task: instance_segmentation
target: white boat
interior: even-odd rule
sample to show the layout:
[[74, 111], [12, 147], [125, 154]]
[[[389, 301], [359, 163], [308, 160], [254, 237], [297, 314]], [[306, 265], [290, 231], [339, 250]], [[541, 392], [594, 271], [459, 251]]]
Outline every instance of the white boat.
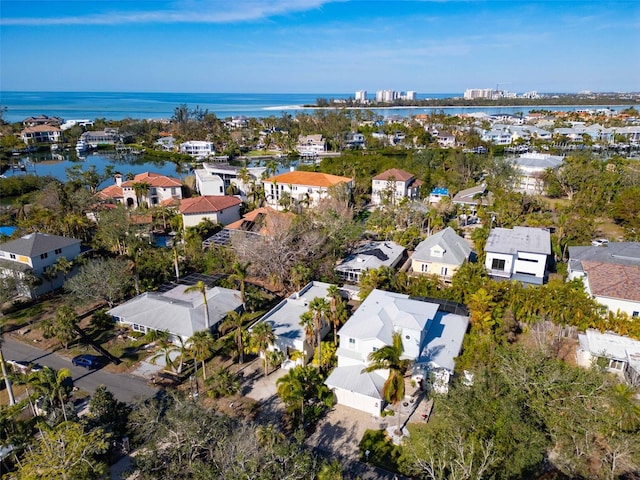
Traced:
[[77, 143], [76, 144], [75, 148], [77, 152], [82, 152], [87, 150], [89, 146], [83, 139], [79, 139]]

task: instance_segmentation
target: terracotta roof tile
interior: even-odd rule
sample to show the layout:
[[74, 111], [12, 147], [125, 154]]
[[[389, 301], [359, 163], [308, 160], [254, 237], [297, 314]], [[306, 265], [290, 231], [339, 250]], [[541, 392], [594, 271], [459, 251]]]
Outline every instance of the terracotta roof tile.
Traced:
[[405, 181], [409, 180], [415, 176], [408, 172], [398, 169], [394, 168], [385, 171], [379, 174], [372, 179], [375, 180], [387, 180], [392, 177], [397, 181]]
[[240, 204], [241, 200], [232, 196], [200, 196], [181, 200], [180, 205], [180, 212], [183, 214], [193, 214], [217, 212], [236, 205]]
[[123, 188], [116, 185], [111, 185], [98, 192], [96, 195], [102, 199], [110, 199], [123, 198]]
[[294, 171], [293, 172], [289, 172], [264, 180], [264, 183], [271, 183], [275, 182], [283, 184], [323, 187], [328, 187], [347, 182], [352, 182], [351, 178], [316, 172]]
[[636, 301], [640, 301], [640, 267], [625, 265], [582, 260], [582, 265], [588, 277], [589, 286], [593, 295], [607, 297]]
[[262, 235], [272, 235], [283, 228], [288, 228], [291, 224], [293, 220], [294, 214], [290, 212], [281, 212], [267, 206], [258, 208], [244, 215], [243, 218], [226, 226], [226, 229], [231, 230], [243, 230], [243, 227], [249, 222], [255, 222], [259, 216], [264, 216], [264, 221], [258, 233]]
[[145, 172], [140, 174], [135, 175], [134, 179], [122, 183], [122, 187], [132, 187], [136, 183], [140, 183], [144, 182], [148, 183], [151, 187], [181, 187], [181, 182], [179, 179], [151, 172]]

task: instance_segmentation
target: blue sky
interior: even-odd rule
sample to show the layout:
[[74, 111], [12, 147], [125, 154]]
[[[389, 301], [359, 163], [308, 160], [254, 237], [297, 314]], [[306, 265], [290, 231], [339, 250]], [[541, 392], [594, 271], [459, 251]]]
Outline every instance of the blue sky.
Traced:
[[372, 92], [379, 89], [414, 90], [420, 93], [462, 92], [467, 88], [499, 88], [517, 92], [631, 91], [640, 91], [640, 1], [560, 1], [344, 1], [300, 0], [68, 1], [0, 0], [0, 90], [42, 91], [262, 92], [347, 93], [362, 89]]

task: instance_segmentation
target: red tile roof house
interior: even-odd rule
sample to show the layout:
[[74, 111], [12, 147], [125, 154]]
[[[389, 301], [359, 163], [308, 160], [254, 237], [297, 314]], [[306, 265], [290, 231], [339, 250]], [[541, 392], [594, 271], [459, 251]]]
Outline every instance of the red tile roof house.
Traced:
[[182, 215], [184, 228], [197, 226], [201, 221], [207, 219], [214, 223], [223, 225], [227, 225], [240, 219], [240, 210], [241, 200], [233, 196], [202, 196], [181, 200], [179, 209]]
[[128, 207], [138, 207], [138, 196], [135, 185], [140, 184], [146, 185], [146, 192], [140, 192], [140, 202], [150, 207], [158, 205], [168, 205], [176, 203], [182, 199], [182, 185], [180, 179], [174, 178], [151, 172], [147, 172], [136, 175], [132, 180], [123, 182], [120, 174], [115, 174], [115, 185], [109, 186], [97, 193], [98, 198], [106, 202], [117, 203], [122, 203]]

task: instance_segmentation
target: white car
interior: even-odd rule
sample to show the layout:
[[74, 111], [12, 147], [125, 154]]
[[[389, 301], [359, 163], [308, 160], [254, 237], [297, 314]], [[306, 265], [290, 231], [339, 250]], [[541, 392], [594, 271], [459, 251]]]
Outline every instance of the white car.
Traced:
[[593, 246], [604, 246], [608, 245], [609, 241], [608, 240], [603, 238], [599, 238], [592, 241], [591, 244]]

